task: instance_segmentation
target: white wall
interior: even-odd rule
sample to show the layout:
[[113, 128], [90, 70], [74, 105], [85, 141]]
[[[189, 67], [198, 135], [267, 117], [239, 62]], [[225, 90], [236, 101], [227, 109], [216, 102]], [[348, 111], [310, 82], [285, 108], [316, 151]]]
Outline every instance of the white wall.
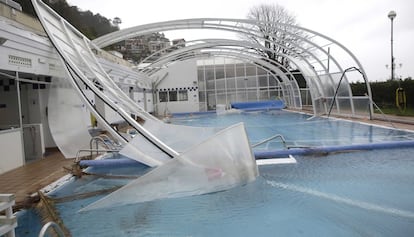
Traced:
[[[190, 60], [182, 62], [177, 62], [172, 65], [168, 67], [168, 73], [164, 80], [159, 83], [156, 89], [160, 90], [165, 89], [171, 89], [173, 90], [177, 88], [191, 88], [191, 90], [188, 90], [188, 101], [158, 102], [158, 96], [156, 101], [157, 107], [157, 114], [163, 115], [166, 110], [166, 106], [169, 113], [195, 112], [199, 112], [199, 104], [197, 78], [197, 66], [195, 60]], [[162, 77], [167, 72], [162, 71], [154, 76]]]
[[144, 92], [140, 92], [142, 91], [138, 92], [133, 92], [133, 98], [134, 102], [136, 102], [140, 107], [144, 109], [145, 107]]
[[22, 144], [21, 133], [21, 129], [12, 129], [0, 131], [0, 149], [1, 153], [0, 158], [0, 174], [4, 173], [20, 166], [24, 165], [24, 161]]
[[154, 112], [154, 107], [153, 94], [151, 92], [147, 92], [145, 95], [146, 99], [145, 104], [146, 102], [146, 111], [150, 113]]

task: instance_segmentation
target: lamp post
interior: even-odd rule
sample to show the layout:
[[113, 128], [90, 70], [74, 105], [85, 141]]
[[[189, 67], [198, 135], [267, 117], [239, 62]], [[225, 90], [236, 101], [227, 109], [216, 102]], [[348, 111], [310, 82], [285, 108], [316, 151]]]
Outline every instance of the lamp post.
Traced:
[[395, 11], [391, 11], [388, 13], [388, 17], [391, 21], [391, 80], [394, 80], [394, 74], [395, 66], [393, 52], [393, 21], [396, 16], [396, 12]]

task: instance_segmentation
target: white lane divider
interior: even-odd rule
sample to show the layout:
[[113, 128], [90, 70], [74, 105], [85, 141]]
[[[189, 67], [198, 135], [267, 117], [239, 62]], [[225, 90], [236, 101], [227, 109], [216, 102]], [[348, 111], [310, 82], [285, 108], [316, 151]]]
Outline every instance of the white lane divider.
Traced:
[[271, 186], [288, 190], [308, 194], [317, 197], [344, 204], [355, 207], [361, 208], [366, 210], [375, 211], [391, 215], [408, 218], [414, 218], [414, 212], [407, 211], [388, 207], [361, 201], [351, 199], [338, 196], [334, 194], [326, 193], [307, 188], [301, 187], [299, 186], [272, 181], [267, 180], [266, 182]]

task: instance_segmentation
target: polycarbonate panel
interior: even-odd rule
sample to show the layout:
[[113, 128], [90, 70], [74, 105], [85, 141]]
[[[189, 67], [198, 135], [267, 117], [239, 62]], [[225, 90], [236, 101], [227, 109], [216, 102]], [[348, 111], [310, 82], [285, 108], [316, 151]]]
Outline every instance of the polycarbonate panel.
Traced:
[[152, 121], [145, 121], [144, 128], [151, 132], [155, 136], [178, 152], [184, 152], [192, 146], [196, 145], [207, 139], [219, 131], [220, 131], [220, 128], [208, 127], [194, 127], [179, 125], [170, 124], [166, 124], [161, 122], [150, 120]]
[[243, 124], [240, 123], [223, 130], [204, 142], [198, 145], [193, 147], [179, 156], [162, 165], [118, 190], [82, 209], [81, 211], [88, 211], [101, 208], [108, 208], [166, 198], [176, 198], [186, 196], [203, 194], [221, 191], [225, 190], [254, 181], [258, 175], [258, 169]]
[[361, 96], [357, 97], [353, 97], [353, 101], [354, 105], [355, 115], [360, 116], [369, 117], [370, 115], [370, 101], [368, 96]]
[[[134, 111], [134, 113], [139, 113], [142, 118], [151, 119], [155, 119], [143, 110], [124, 93], [118, 87], [107, 74], [96, 59], [93, 53], [89, 47], [91, 45], [89, 40], [61, 18], [61, 17], [40, 0], [31, 0], [44, 29], [61, 57], [63, 62], [67, 65], [67, 80], [75, 84], [81, 85], [85, 84], [89, 88], [109, 105], [116, 108], [115, 110], [130, 124], [134, 126], [137, 130], [141, 128], [132, 118], [128, 116], [130, 111]], [[82, 93], [78, 93], [79, 96], [94, 114], [101, 125], [103, 125], [110, 134], [121, 143], [125, 143], [125, 139], [120, 136], [117, 132], [113, 130], [106, 120], [102, 118], [98, 111], [87, 103], [87, 99]], [[169, 153], [174, 155], [173, 151], [158, 142], [156, 138], [151, 137], [149, 133], [146, 137]], [[105, 93], [104, 95], [100, 89], [104, 89]]]
[[49, 93], [48, 108], [48, 120], [51, 134], [58, 148], [66, 158], [74, 158], [79, 150], [87, 147], [90, 141], [91, 137], [88, 131], [90, 124], [90, 113], [85, 106], [70, 84], [63, 79], [53, 78]]

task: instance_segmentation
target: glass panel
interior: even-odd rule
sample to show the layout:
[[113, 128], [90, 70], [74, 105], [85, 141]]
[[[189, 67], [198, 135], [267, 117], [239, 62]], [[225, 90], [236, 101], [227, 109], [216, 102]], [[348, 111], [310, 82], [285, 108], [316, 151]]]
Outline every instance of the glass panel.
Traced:
[[257, 74], [260, 75], [266, 75], [267, 73], [263, 68], [257, 67]]
[[228, 103], [237, 102], [236, 91], [234, 90], [228, 90], [227, 93], [227, 99]]
[[216, 80], [216, 87], [219, 91], [219, 89], [223, 89], [227, 88], [225, 86], [225, 80], [223, 79], [219, 79], [221, 80]]
[[259, 76], [258, 81], [259, 79], [259, 87], [268, 87], [268, 80], [267, 75], [261, 75], [263, 76]]
[[236, 64], [236, 77], [245, 77], [245, 69], [244, 64]]
[[256, 66], [252, 65], [248, 65], [247, 63], [246, 68], [246, 76], [256, 76]]
[[197, 75], [199, 83], [199, 84], [204, 81], [204, 68], [202, 67], [198, 67], [197, 74], [199, 75]]
[[269, 75], [269, 86], [275, 86], [279, 84], [278, 79], [271, 75]]
[[215, 88], [215, 81], [214, 80], [210, 80], [208, 81], [207, 82], [207, 88], [205, 89], [210, 90], [214, 90]]
[[205, 66], [205, 79], [208, 80], [213, 80], [214, 78], [214, 67], [212, 66]]
[[237, 94], [236, 98], [236, 102], [243, 102], [247, 101], [247, 95], [245, 90], [241, 91], [238, 91]]
[[168, 102], [168, 92], [166, 91], [160, 91], [159, 94], [159, 102]]
[[203, 81], [199, 81], [198, 86], [200, 91], [205, 90], [205, 82]]
[[169, 91], [169, 99], [170, 103], [172, 101], [177, 101], [178, 97], [177, 99], [178, 95], [177, 97], [177, 91]]
[[227, 78], [226, 81], [227, 85], [227, 89], [229, 90], [231, 89], [235, 89], [236, 87], [235, 82], [235, 78]]
[[250, 88], [256, 88], [257, 86], [257, 80], [256, 76], [250, 76], [252, 77], [248, 77], [247, 80], [247, 87]]
[[276, 99], [280, 98], [280, 96], [279, 92], [274, 90], [271, 90], [269, 91], [270, 99]]
[[205, 91], [199, 91], [199, 102], [205, 102]]
[[217, 91], [217, 102], [215, 103], [220, 104], [227, 104], [226, 98], [226, 94], [225, 90], [219, 90], [221, 91]]
[[178, 94], [178, 100], [181, 101], [188, 101], [188, 91], [186, 90], [180, 90]]
[[257, 101], [258, 97], [257, 99], [257, 90], [252, 89], [254, 90], [249, 90], [247, 91], [248, 101]]
[[216, 66], [215, 73], [216, 71], [216, 79], [219, 79], [224, 78], [224, 66], [222, 65], [218, 65], [220, 66]]
[[208, 91], [207, 94], [207, 100], [208, 110], [215, 110], [216, 101], [215, 97], [215, 93], [212, 91]]
[[269, 94], [267, 89], [265, 90], [260, 90], [259, 93], [259, 100], [268, 100], [269, 98]]
[[240, 89], [245, 89], [247, 86], [247, 80], [244, 79], [246, 78], [237, 78], [237, 88]]
[[226, 74], [226, 78], [230, 78], [235, 77], [235, 65], [233, 64], [227, 64], [229, 65], [225, 65]]

